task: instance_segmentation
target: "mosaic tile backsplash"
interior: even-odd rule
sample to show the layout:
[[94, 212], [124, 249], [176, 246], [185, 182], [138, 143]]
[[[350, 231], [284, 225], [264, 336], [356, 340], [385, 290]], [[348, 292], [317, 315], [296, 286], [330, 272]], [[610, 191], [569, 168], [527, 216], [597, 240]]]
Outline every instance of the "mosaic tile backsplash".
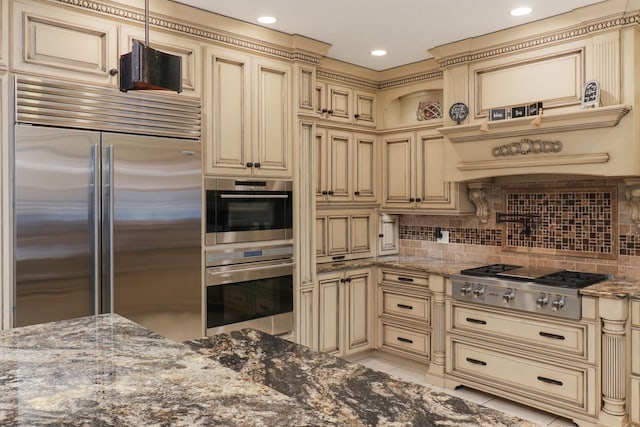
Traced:
[[[487, 192], [491, 215], [488, 222], [483, 224], [473, 215], [443, 216], [413, 215], [402, 215], [400, 219], [400, 254], [408, 256], [431, 257], [455, 261], [475, 262], [479, 265], [493, 263], [511, 263], [521, 265], [558, 268], [610, 274], [616, 277], [640, 278], [640, 228], [631, 220], [631, 206], [624, 196], [626, 188], [621, 180], [603, 179], [564, 181], [543, 177], [537, 180], [516, 182], [517, 178], [495, 181]], [[527, 213], [539, 216], [530, 237], [520, 239], [521, 224], [496, 224], [496, 212], [509, 213]], [[435, 232], [437, 227], [449, 232], [450, 244], [436, 243]]]

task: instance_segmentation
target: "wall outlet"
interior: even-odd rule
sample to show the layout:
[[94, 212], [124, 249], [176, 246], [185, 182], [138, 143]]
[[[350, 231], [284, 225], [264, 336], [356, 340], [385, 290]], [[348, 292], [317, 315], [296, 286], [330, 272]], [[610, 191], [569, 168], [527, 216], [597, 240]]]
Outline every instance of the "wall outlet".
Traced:
[[449, 231], [443, 231], [445, 230], [441, 231], [442, 236], [441, 238], [437, 238], [436, 241], [438, 243], [449, 243]]

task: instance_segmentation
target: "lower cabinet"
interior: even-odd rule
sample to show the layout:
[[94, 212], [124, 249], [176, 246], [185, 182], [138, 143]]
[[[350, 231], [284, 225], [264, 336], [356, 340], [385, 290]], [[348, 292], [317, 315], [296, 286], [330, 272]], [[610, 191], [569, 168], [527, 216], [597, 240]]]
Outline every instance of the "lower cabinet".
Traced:
[[585, 313], [595, 313], [595, 299], [583, 297], [583, 320], [556, 319], [504, 310], [493, 307], [489, 308], [448, 300], [446, 314], [446, 363], [447, 387], [453, 387], [462, 384], [567, 417], [591, 423], [597, 421], [599, 402], [598, 384], [599, 372], [597, 365], [598, 355], [598, 331], [596, 318], [584, 318]]
[[372, 345], [372, 319], [371, 308], [373, 304], [371, 277], [371, 268], [344, 271], [318, 274], [319, 311], [319, 346], [317, 350], [339, 356], [344, 356], [370, 349]]
[[631, 349], [632, 371], [630, 385], [630, 420], [633, 425], [640, 426], [640, 299], [631, 299]]
[[378, 349], [382, 351], [422, 362], [427, 362], [431, 360], [432, 347], [431, 343], [432, 335], [431, 313], [432, 293], [429, 287], [429, 276], [413, 271], [408, 271], [379, 268], [378, 273], [377, 298]]

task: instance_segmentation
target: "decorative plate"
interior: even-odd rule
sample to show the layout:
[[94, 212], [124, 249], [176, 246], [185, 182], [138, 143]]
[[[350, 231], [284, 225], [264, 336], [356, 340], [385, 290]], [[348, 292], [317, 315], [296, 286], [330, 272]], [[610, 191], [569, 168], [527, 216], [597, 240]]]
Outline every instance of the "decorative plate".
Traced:
[[453, 104], [450, 108], [449, 113], [450, 118], [455, 121], [458, 125], [467, 118], [469, 110], [466, 104], [459, 102]]

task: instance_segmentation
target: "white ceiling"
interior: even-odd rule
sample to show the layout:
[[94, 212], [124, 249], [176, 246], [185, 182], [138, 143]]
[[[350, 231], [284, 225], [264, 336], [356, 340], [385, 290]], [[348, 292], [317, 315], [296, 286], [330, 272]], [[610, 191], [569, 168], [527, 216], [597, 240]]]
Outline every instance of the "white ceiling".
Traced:
[[[328, 57], [376, 70], [382, 70], [430, 58], [429, 49], [441, 45], [471, 37], [485, 34], [563, 13], [579, 7], [599, 2], [604, 0], [462, 0], [448, 1], [426, 0], [197, 0], [173, 0], [181, 3], [255, 24], [257, 16], [268, 15], [278, 17], [278, 23], [264, 26], [290, 34], [298, 34], [331, 44]], [[511, 9], [526, 5], [532, 7], [533, 13], [524, 17], [513, 17], [508, 13]], [[374, 57], [368, 53], [376, 48], [388, 50], [388, 56]]]

